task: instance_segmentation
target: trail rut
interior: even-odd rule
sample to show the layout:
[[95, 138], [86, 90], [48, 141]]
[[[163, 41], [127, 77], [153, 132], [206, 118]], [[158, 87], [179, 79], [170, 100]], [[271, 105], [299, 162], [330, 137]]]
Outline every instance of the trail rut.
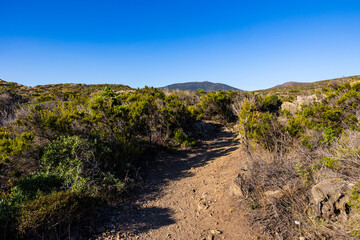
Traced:
[[113, 229], [106, 229], [97, 239], [173, 239], [179, 240], [192, 239], [251, 239], [251, 231], [245, 217], [247, 210], [239, 197], [232, 195], [229, 189], [241, 167], [246, 156], [242, 151], [239, 143], [234, 133], [221, 127], [215, 134], [213, 139], [202, 142], [200, 146], [187, 150], [182, 150], [174, 154], [164, 153], [159, 154], [156, 166], [150, 171], [143, 187], [137, 191], [137, 197], [111, 216]]

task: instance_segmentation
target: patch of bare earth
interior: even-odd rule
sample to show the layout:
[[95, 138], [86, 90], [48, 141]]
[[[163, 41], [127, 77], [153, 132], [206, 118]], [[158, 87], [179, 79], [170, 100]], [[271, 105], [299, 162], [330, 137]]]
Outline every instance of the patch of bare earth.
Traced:
[[199, 146], [189, 150], [183, 150], [174, 154], [164, 153], [159, 154], [159, 159], [154, 169], [150, 171], [143, 187], [137, 191], [137, 197], [128, 204], [120, 208], [111, 217], [111, 222], [103, 228], [103, 232], [95, 239], [223, 239], [252, 239], [251, 231], [244, 215], [248, 211], [239, 197], [233, 195], [229, 189], [247, 156], [242, 151], [235, 134], [225, 129], [219, 129], [212, 140], [205, 141]]

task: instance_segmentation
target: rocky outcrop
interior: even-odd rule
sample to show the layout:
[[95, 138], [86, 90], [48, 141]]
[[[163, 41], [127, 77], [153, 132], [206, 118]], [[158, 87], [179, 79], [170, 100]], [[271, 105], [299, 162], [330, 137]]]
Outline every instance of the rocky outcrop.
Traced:
[[346, 222], [350, 213], [350, 208], [347, 203], [350, 197], [351, 191], [355, 184], [338, 178], [334, 178], [332, 179], [328, 179], [320, 182], [314, 186], [313, 186], [311, 191], [313, 199], [316, 205], [318, 216], [328, 221]]
[[313, 105], [316, 103], [321, 102], [319, 101], [327, 96], [323, 95], [319, 95], [321, 96], [313, 95], [310, 95], [306, 96], [297, 96], [297, 98], [295, 101], [291, 102], [284, 102], [281, 106], [281, 110], [287, 110], [293, 114], [297, 111], [300, 110], [302, 105]]
[[298, 110], [298, 108], [296, 104], [289, 102], [284, 102], [283, 104], [282, 102], [281, 109], [282, 110], [287, 110], [293, 114]]

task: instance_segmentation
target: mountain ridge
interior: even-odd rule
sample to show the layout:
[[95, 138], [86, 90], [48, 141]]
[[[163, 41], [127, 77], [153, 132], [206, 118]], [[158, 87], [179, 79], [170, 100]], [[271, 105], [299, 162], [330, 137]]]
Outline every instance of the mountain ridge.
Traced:
[[282, 84], [276, 85], [270, 88], [272, 89], [276, 88], [289, 87], [297, 85], [303, 84], [306, 82], [302, 82], [288, 81], [290, 82], [286, 82]]
[[179, 83], [171, 84], [160, 88], [164, 89], [173, 90], [178, 90], [187, 91], [185, 90], [192, 91], [196, 91], [199, 89], [203, 89], [205, 92], [223, 90], [227, 91], [230, 90], [241, 90], [234, 87], [221, 83], [215, 83], [207, 81], [204, 81], [200, 82], [191, 82]]

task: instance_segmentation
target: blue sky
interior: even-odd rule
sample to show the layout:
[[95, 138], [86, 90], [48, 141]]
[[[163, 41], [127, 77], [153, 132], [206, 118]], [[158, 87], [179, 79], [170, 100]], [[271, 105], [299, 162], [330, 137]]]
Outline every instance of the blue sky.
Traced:
[[0, 79], [32, 86], [41, 84], [64, 83], [112, 83], [125, 84], [133, 87], [154, 86], [159, 87], [173, 83], [193, 81], [204, 81], [221, 82], [245, 90], [263, 89], [288, 81], [298, 81], [307, 82], [360, 74], [360, 1], [315, 1], [265, 1], [187, 0], [141, 1], [137, 0], [67, 1], [22, 1], [0, 0]]

